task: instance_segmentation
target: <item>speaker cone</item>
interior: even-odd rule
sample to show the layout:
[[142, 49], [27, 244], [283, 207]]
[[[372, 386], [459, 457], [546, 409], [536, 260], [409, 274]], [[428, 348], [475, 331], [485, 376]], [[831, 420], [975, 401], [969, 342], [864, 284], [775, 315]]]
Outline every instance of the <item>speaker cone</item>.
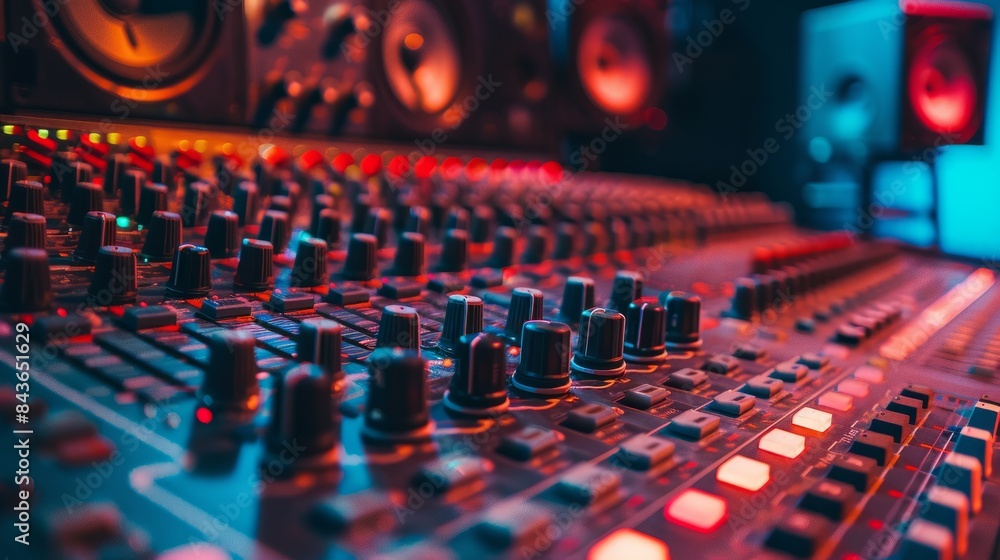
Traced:
[[653, 87], [652, 65], [649, 46], [644, 39], [644, 33], [633, 20], [619, 15], [604, 15], [588, 20], [581, 31], [577, 53], [577, 66], [581, 84], [592, 102], [601, 110], [610, 114], [630, 114], [643, 109], [650, 100]]
[[981, 119], [979, 89], [973, 64], [965, 50], [944, 36], [936, 35], [923, 42], [914, 52], [909, 70], [908, 89], [910, 102], [916, 115], [923, 125], [938, 134], [955, 134], [959, 137], [952, 141], [965, 142], [979, 129]]

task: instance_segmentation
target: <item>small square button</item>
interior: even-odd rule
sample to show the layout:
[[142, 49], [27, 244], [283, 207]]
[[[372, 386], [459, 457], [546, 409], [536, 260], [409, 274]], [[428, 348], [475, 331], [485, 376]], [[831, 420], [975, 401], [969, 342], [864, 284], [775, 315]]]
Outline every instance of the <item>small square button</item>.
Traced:
[[737, 417], [742, 415], [748, 412], [754, 408], [756, 403], [756, 396], [729, 390], [718, 394], [710, 405], [712, 409], [728, 416]]
[[671, 392], [664, 388], [648, 384], [644, 384], [632, 389], [627, 390], [620, 401], [623, 405], [642, 410], [648, 409], [665, 401]]
[[720, 425], [720, 417], [695, 410], [687, 410], [674, 417], [667, 426], [667, 429], [674, 434], [693, 440], [699, 440], [717, 431]]
[[687, 391], [690, 391], [708, 382], [708, 375], [703, 371], [690, 368], [686, 368], [673, 372], [667, 380], [666, 385]]
[[664, 514], [666, 519], [687, 528], [704, 533], [710, 533], [719, 527], [725, 519], [727, 514], [727, 504], [722, 498], [696, 489], [688, 489], [673, 500], [665, 507]]

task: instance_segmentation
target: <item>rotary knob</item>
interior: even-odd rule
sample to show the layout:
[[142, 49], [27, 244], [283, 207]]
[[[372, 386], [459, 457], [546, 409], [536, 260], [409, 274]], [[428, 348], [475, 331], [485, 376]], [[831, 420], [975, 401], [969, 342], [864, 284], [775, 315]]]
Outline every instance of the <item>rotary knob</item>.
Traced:
[[369, 212], [372, 207], [370, 195], [359, 195], [355, 200], [352, 206], [351, 229], [351, 233], [364, 233]]
[[631, 303], [626, 313], [625, 346], [624, 353], [626, 361], [641, 363], [656, 363], [664, 360], [667, 354], [665, 345], [666, 327], [666, 310], [655, 298], [646, 297], [635, 300]]
[[184, 227], [194, 227], [204, 225], [207, 219], [210, 201], [212, 197], [212, 186], [207, 183], [200, 181], [194, 181], [188, 185], [184, 193], [181, 214]]
[[106, 158], [103, 182], [104, 191], [106, 199], [115, 199], [119, 196], [118, 192], [125, 172], [129, 168], [128, 156], [124, 154], [114, 154]]
[[574, 256], [578, 232], [575, 225], [568, 223], [564, 223], [559, 225], [557, 229], [555, 249], [553, 255], [553, 259], [558, 260], [568, 259]]
[[364, 232], [372, 235], [377, 239], [377, 246], [379, 249], [383, 248], [388, 244], [389, 232], [392, 221], [392, 215], [390, 211], [384, 208], [371, 208], [367, 216], [364, 228]]
[[272, 245], [276, 254], [280, 254], [284, 253], [288, 246], [291, 236], [290, 219], [288, 213], [276, 210], [268, 210], [264, 214], [260, 224], [258, 239], [270, 242]]
[[213, 333], [208, 339], [209, 361], [200, 393], [201, 402], [210, 408], [236, 412], [254, 412], [259, 404], [258, 368], [255, 353], [256, 341], [253, 335], [247, 331], [231, 330], [224, 330]]
[[156, 211], [167, 211], [168, 191], [167, 186], [160, 184], [149, 184], [142, 187], [140, 191], [140, 196], [137, 220], [140, 224], [147, 225], [152, 221], [152, 216]]
[[44, 207], [44, 188], [41, 183], [34, 181], [17, 181], [11, 187], [7, 213], [8, 218], [14, 213], [45, 214]]
[[295, 468], [318, 467], [317, 459], [322, 458], [321, 465], [329, 466], [337, 462], [337, 446], [339, 442], [339, 414], [336, 395], [330, 390], [330, 378], [320, 366], [301, 362], [290, 367], [276, 380], [274, 393], [271, 397], [271, 419], [268, 431], [267, 443], [270, 453], [277, 455], [286, 451], [290, 444], [302, 453], [296, 458]]
[[395, 347], [413, 350], [419, 352], [420, 344], [420, 336], [419, 315], [415, 309], [401, 305], [388, 305], [383, 309], [376, 340], [376, 347]]
[[250, 224], [256, 223], [257, 210], [258, 206], [258, 188], [256, 184], [250, 181], [242, 181], [236, 187], [233, 193], [233, 203], [232, 210], [238, 217], [240, 227]]
[[740, 278], [735, 282], [731, 308], [724, 313], [725, 316], [746, 321], [750, 321], [754, 318], [758, 300], [756, 283], [752, 279], [746, 278]]
[[669, 348], [696, 348], [701, 345], [700, 328], [700, 319], [701, 301], [698, 296], [681, 291], [673, 291], [660, 294], [660, 300], [667, 312], [667, 324], [666, 343]]
[[348, 246], [346, 259], [340, 276], [347, 280], [366, 281], [374, 279], [377, 275], [377, 239], [372, 235], [361, 233], [351, 235]]
[[335, 210], [329, 209], [324, 209], [320, 211], [310, 229], [314, 237], [324, 240], [330, 247], [340, 242], [340, 233], [341, 225], [340, 216]]
[[404, 230], [408, 232], [415, 232], [421, 234], [426, 238], [430, 233], [432, 222], [432, 216], [431, 211], [427, 208], [420, 205], [409, 208]]
[[53, 297], [51, 286], [50, 265], [47, 253], [41, 248], [17, 247], [10, 250], [5, 256], [5, 270], [3, 283], [0, 287], [0, 297], [10, 312], [31, 312], [44, 311], [52, 305]]
[[455, 273], [465, 271], [468, 260], [468, 232], [462, 229], [448, 229], [445, 233], [442, 242], [442, 249], [440, 259], [436, 269], [440, 272], [450, 272]]
[[79, 226], [83, 224], [85, 218], [88, 213], [94, 211], [103, 211], [104, 193], [100, 186], [92, 183], [78, 183], [74, 188], [66, 220], [70, 224]]
[[410, 277], [423, 275], [425, 271], [425, 239], [422, 234], [414, 232], [404, 232], [397, 241], [397, 245], [392, 267], [388, 274], [394, 276]]
[[327, 278], [327, 245], [322, 239], [310, 238], [300, 239], [293, 266], [290, 279], [292, 286], [313, 287], [326, 284]]
[[170, 277], [165, 287], [167, 295], [188, 299], [206, 297], [211, 290], [211, 255], [207, 248], [189, 244], [179, 245], [173, 256], [173, 264]]
[[14, 213], [7, 224], [8, 233], [4, 246], [4, 255], [8, 254], [11, 250], [19, 247], [24, 248], [45, 249], [46, 237], [46, 220], [44, 216], [36, 214]]
[[440, 339], [437, 347], [443, 352], [450, 355], [454, 353], [456, 345], [461, 337], [467, 334], [479, 333], [483, 330], [484, 319], [483, 302], [479, 297], [455, 294], [448, 297], [445, 312], [445, 318]]
[[120, 189], [120, 196], [119, 205], [123, 215], [129, 216], [133, 216], [137, 213], [141, 194], [142, 187], [146, 184], [146, 175], [143, 171], [131, 169], [126, 171], [122, 177]]
[[72, 258], [90, 263], [96, 262], [99, 250], [105, 246], [116, 245], [116, 218], [114, 214], [103, 212], [91, 212], [86, 215], [81, 234]]
[[177, 213], [159, 211], [154, 213], [150, 222], [147, 235], [141, 251], [141, 256], [147, 261], [162, 262], [171, 260], [176, 249], [181, 244], [182, 228], [182, 219]]
[[496, 219], [495, 212], [489, 206], [481, 205], [476, 205], [473, 210], [469, 230], [471, 242], [479, 244], [489, 242], [493, 229], [493, 225]]
[[0, 161], [0, 190], [0, 202], [8, 200], [14, 184], [27, 178], [27, 165], [22, 161], [10, 159], [4, 159]]
[[92, 181], [93, 175], [93, 169], [90, 165], [83, 162], [75, 161], [68, 161], [63, 158], [54, 158], [51, 173], [50, 193], [54, 196], [58, 196], [64, 202], [70, 202], [75, 186], [80, 183], [87, 183]]
[[98, 251], [95, 268], [88, 291], [96, 304], [101, 306], [126, 304], [135, 302], [138, 296], [137, 283], [137, 260], [131, 249], [127, 247], [117, 246], [105, 246]]
[[570, 374], [571, 330], [566, 324], [541, 320], [526, 322], [523, 327], [520, 361], [511, 379], [514, 386], [526, 392], [541, 395], [561, 395], [567, 393], [571, 385]]
[[539, 320], [543, 319], [543, 293], [539, 290], [528, 288], [515, 288], [512, 293], [504, 330], [505, 335], [510, 343], [514, 345], [520, 345], [523, 327], [526, 322]]
[[562, 303], [560, 309], [559, 320], [572, 326], [579, 324], [582, 312], [595, 306], [594, 283], [593, 279], [584, 277], [569, 277], [564, 287]]
[[455, 348], [455, 372], [451, 379], [443, 400], [444, 404], [448, 409], [463, 414], [479, 417], [493, 416], [501, 414], [507, 410], [509, 403], [506, 387], [506, 352], [504, 339], [493, 334], [481, 333], [473, 333], [461, 337]]
[[237, 256], [240, 247], [239, 228], [239, 218], [236, 213], [229, 211], [215, 211], [210, 215], [205, 236], [205, 246], [209, 251], [212, 257], [216, 259], [231, 258]]
[[292, 213], [294, 203], [291, 197], [282, 195], [275, 195], [270, 198], [270, 202], [268, 210], [274, 210], [287, 213]]
[[629, 306], [633, 301], [642, 297], [644, 281], [643, 277], [640, 273], [631, 271], [618, 271], [613, 281], [609, 302], [607, 307], [623, 313], [627, 311]]
[[445, 222], [445, 230], [452, 230], [452, 229], [468, 231], [470, 219], [468, 211], [463, 208], [452, 208], [448, 215]]
[[362, 434], [365, 438], [376, 441], [396, 442], [401, 441], [417, 441], [429, 439], [433, 429], [430, 417], [425, 369], [427, 363], [417, 352], [400, 348], [377, 348], [370, 356], [367, 363], [370, 378]]
[[616, 311], [602, 308], [592, 308], [584, 311], [581, 316], [577, 349], [571, 361], [571, 367], [574, 372], [582, 374], [606, 377], [613, 377], [623, 375], [625, 371], [625, 361], [623, 356], [626, 320], [624, 316]]
[[274, 250], [270, 242], [266, 241], [250, 239], [244, 239], [241, 248], [234, 283], [235, 287], [250, 291], [262, 291], [272, 288], [274, 284], [273, 260]]
[[326, 319], [308, 319], [300, 323], [299, 331], [296, 341], [296, 358], [301, 362], [309, 362], [321, 367], [335, 384], [342, 382], [346, 376], [342, 368], [342, 357], [341, 353], [342, 341], [342, 328], [339, 323]]
[[544, 226], [537, 225], [529, 228], [526, 246], [521, 258], [522, 264], [538, 264], [542, 262], [546, 259], [549, 248], [549, 238], [547, 230]]
[[510, 227], [499, 227], [496, 232], [492, 252], [487, 265], [494, 268], [504, 268], [512, 265], [514, 258], [514, 250], [517, 234], [516, 230]]

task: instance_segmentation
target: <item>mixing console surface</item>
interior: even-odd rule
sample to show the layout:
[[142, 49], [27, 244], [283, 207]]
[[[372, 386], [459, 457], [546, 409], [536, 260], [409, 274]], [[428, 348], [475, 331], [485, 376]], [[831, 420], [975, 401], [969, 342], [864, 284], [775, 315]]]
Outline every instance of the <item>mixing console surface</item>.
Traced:
[[993, 454], [1000, 415], [998, 289], [992, 271], [842, 235], [796, 230], [785, 209], [751, 194], [715, 195], [702, 187], [643, 178], [565, 173], [555, 165], [421, 159], [411, 171], [404, 160], [340, 155], [331, 162], [314, 151], [291, 157], [274, 147], [253, 163], [183, 149], [162, 160], [143, 143], [48, 142], [21, 129], [23, 143], [2, 162], [0, 194], [4, 204], [0, 398], [9, 446], [30, 446], [28, 478], [2, 477], [4, 509], [5, 549], [18, 558], [422, 558], [831, 558], [997, 558], [1000, 493]]

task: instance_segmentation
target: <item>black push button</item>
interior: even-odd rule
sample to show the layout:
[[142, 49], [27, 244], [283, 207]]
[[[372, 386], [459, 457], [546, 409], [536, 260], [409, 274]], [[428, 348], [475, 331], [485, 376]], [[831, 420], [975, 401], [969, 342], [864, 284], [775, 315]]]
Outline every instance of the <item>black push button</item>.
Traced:
[[856, 491], [852, 485], [832, 480], [820, 480], [804, 494], [799, 504], [799, 508], [823, 515], [833, 521], [843, 521], [854, 504], [856, 497]]
[[892, 454], [893, 441], [892, 437], [882, 434], [869, 431], [864, 431], [855, 439], [850, 448], [850, 452], [857, 455], [874, 459], [879, 466], [885, 466], [889, 458]]
[[866, 492], [872, 485], [876, 476], [877, 464], [875, 460], [868, 457], [853, 455], [847, 455], [833, 461], [827, 474], [827, 478], [833, 480], [849, 484], [859, 492]]

